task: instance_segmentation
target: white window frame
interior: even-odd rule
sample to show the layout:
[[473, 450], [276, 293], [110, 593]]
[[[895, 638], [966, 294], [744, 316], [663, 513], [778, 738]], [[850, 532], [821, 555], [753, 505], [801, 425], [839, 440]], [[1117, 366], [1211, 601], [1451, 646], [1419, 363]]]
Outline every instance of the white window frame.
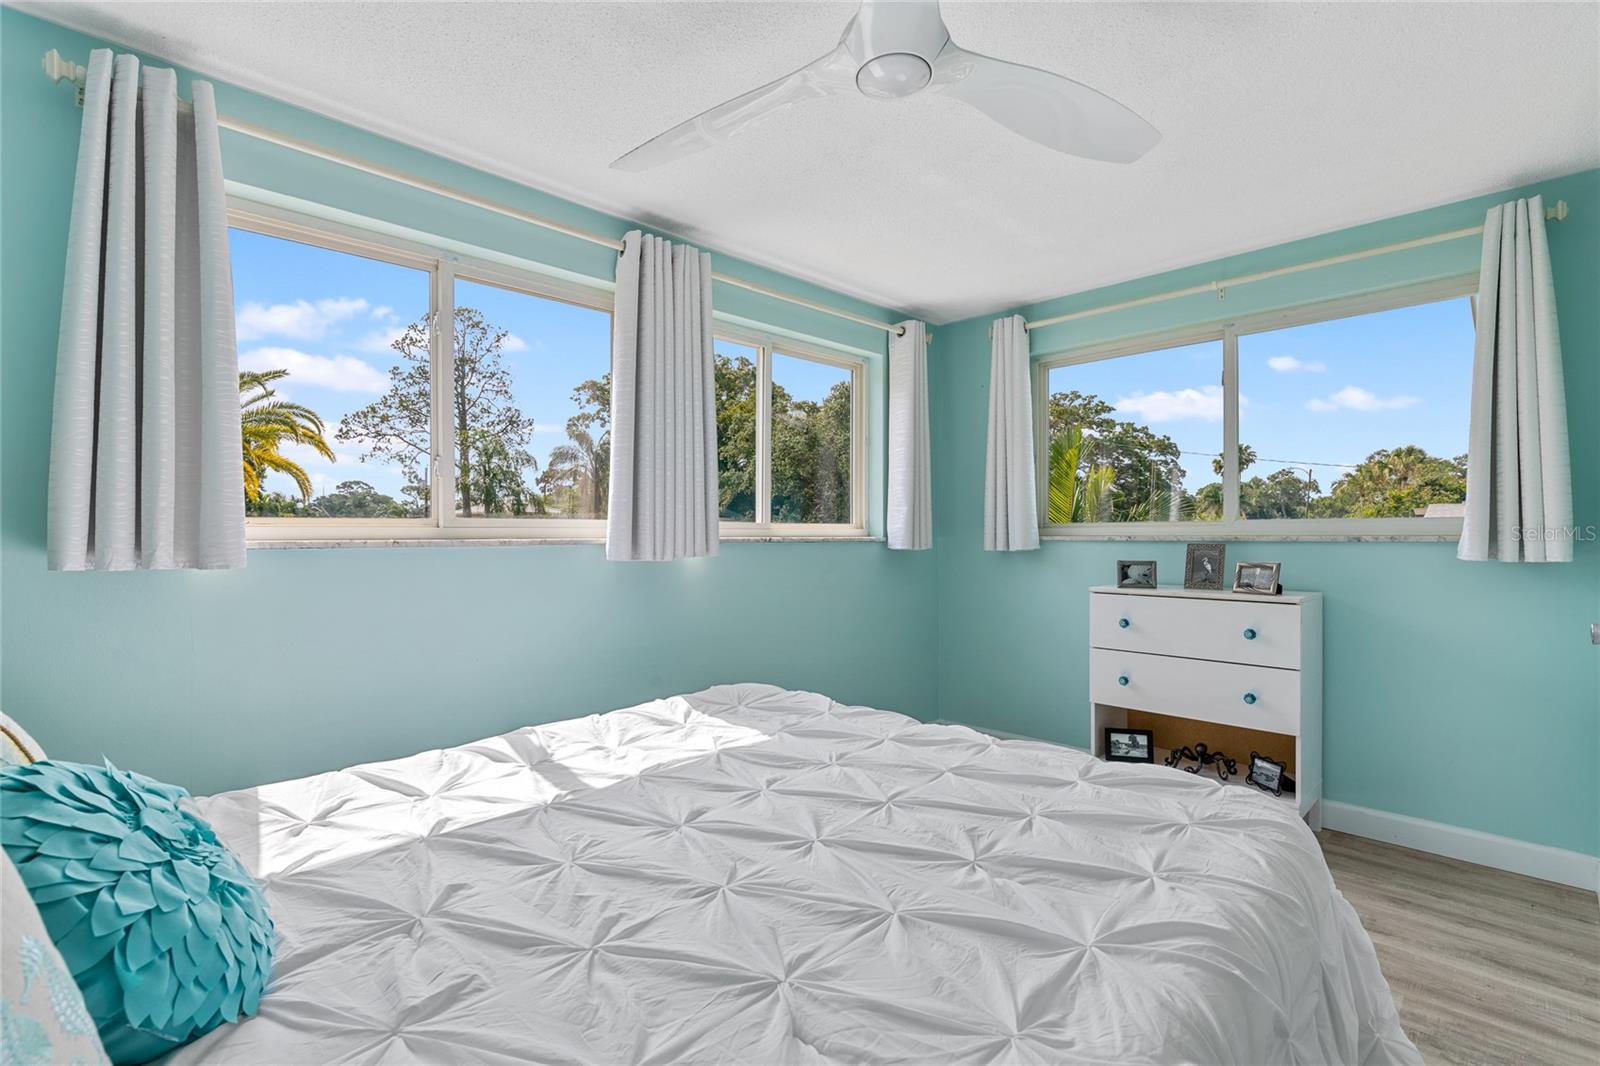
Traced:
[[[758, 351], [757, 521], [720, 521], [721, 540], [856, 539], [867, 538], [868, 380], [866, 360], [732, 323], [716, 322], [715, 337], [754, 348]], [[852, 383], [851, 442], [851, 522], [836, 524], [778, 523], [770, 522], [771, 355], [773, 351], [849, 370]], [[298, 517], [247, 516], [247, 543], [252, 546], [376, 546], [435, 542], [496, 543], [604, 543], [605, 519], [466, 517], [455, 515], [455, 430], [446, 390], [435, 388], [432, 396], [431, 515], [427, 518], [338, 520]], [[610, 289], [438, 248], [244, 200], [229, 199], [228, 227], [426, 271], [429, 277], [430, 313], [453, 307], [456, 278], [612, 313], [615, 301]], [[431, 330], [430, 373], [433, 383], [453, 380], [454, 330]]]
[[[1285, 541], [1384, 540], [1450, 541], [1460, 537], [1463, 519], [1408, 517], [1376, 518], [1250, 519], [1240, 518], [1238, 338], [1242, 336], [1465, 297], [1474, 297], [1479, 284], [1476, 273], [1218, 321], [1041, 355], [1033, 361], [1034, 431], [1041, 536], [1047, 539], [1188, 541], [1200, 539]], [[1221, 521], [1150, 522], [1046, 523], [1048, 494], [1048, 380], [1051, 369], [1123, 357], [1208, 341], [1222, 342], [1221, 382], [1224, 406], [1222, 451], [1224, 508]]]
[[[713, 328], [716, 339], [753, 348], [757, 354], [757, 395], [756, 514], [754, 521], [721, 521], [719, 528], [722, 540], [866, 538], [867, 492], [868, 375], [866, 359], [826, 350], [783, 336], [720, 321]], [[846, 523], [773, 523], [771, 517], [772, 353], [842, 368], [851, 374], [850, 508], [851, 520]]]

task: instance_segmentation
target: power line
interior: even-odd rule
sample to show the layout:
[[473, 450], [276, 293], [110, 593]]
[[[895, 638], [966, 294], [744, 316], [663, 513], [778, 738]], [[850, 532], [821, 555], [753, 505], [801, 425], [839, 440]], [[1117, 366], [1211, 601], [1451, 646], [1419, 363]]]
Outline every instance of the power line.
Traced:
[[[1255, 462], [1280, 463], [1289, 466], [1320, 466], [1347, 469], [1358, 469], [1360, 464], [1348, 464], [1332, 462], [1300, 460], [1289, 460], [1258, 456]], [[1202, 456], [1215, 459], [1221, 457], [1221, 453], [1215, 453], [1181, 450], [1179, 454], [1186, 455]]]

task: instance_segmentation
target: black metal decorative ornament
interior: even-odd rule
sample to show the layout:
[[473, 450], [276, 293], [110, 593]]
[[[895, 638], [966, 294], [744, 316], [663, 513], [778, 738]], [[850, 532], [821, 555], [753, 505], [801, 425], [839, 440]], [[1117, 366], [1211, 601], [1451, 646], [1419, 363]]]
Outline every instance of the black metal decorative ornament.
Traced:
[[[1204, 767], [1214, 766], [1219, 779], [1224, 780], [1237, 773], [1237, 762], [1222, 752], [1212, 752], [1204, 742], [1196, 744], [1192, 749], [1187, 746], [1172, 750], [1165, 761], [1167, 766], [1181, 769], [1193, 774], [1199, 774]], [[1185, 761], [1194, 763], [1189, 766], [1181, 766]]]

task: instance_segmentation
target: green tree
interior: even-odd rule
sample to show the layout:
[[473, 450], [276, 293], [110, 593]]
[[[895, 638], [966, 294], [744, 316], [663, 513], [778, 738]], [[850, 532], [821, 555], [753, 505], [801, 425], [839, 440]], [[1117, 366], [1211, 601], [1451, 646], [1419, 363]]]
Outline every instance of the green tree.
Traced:
[[1140, 424], [1113, 418], [1114, 406], [1096, 396], [1073, 391], [1053, 393], [1047, 403], [1047, 432], [1050, 440], [1073, 428], [1080, 430], [1088, 444], [1083, 455], [1092, 453], [1095, 464], [1112, 469], [1112, 501], [1108, 521], [1145, 521], [1169, 519], [1176, 502], [1181, 512], [1186, 498], [1180, 489], [1185, 474], [1177, 442]]
[[1258, 476], [1240, 484], [1240, 513], [1247, 519], [1302, 518], [1311, 517], [1314, 504], [1320, 493], [1319, 483], [1308, 472], [1303, 476], [1297, 468], [1283, 467], [1264, 478]]
[[[1251, 445], [1240, 443], [1238, 447], [1238, 465], [1240, 474], [1257, 461], [1257, 454]], [[1215, 475], [1219, 478], [1223, 476], [1223, 468], [1222, 455], [1212, 459], [1211, 466]]]
[[[483, 491], [493, 491], [496, 509], [507, 514], [517, 499], [527, 502], [534, 494], [525, 486], [513, 492], [508, 481], [538, 467], [528, 448], [535, 424], [516, 406], [510, 369], [503, 363], [502, 350], [509, 331], [486, 322], [479, 310], [459, 306], [454, 313], [454, 378], [449, 407], [456, 434], [457, 507], [467, 517], [485, 507]], [[390, 387], [377, 401], [341, 418], [337, 439], [366, 445], [362, 460], [397, 464], [407, 480], [404, 491], [425, 514], [430, 494], [429, 475], [431, 450], [430, 315], [411, 324], [391, 345], [401, 358], [389, 371]], [[492, 468], [481, 476], [474, 468], [481, 458]]]
[[847, 380], [835, 383], [821, 401], [798, 400], [776, 382], [772, 387], [772, 493], [771, 514], [773, 522], [843, 523], [850, 520], [850, 435], [851, 383]]
[[1464, 501], [1466, 490], [1466, 456], [1446, 459], [1433, 456], [1419, 446], [1405, 445], [1397, 448], [1380, 450], [1369, 455], [1357, 468], [1334, 482], [1325, 510], [1330, 517], [1407, 517], [1420, 513], [1431, 503], [1459, 503]]
[[324, 423], [314, 411], [303, 405], [278, 398], [272, 384], [287, 377], [289, 372], [284, 369], [239, 372], [243, 474], [247, 513], [257, 514], [266, 513], [257, 509], [262, 497], [262, 484], [269, 472], [285, 473], [294, 481], [303, 500], [309, 500], [312, 492], [311, 478], [303, 468], [282, 454], [281, 449], [285, 442], [303, 443], [331, 462], [336, 459], [326, 440]]
[[274, 491], [265, 491], [255, 500], [247, 500], [246, 510], [248, 515], [259, 517], [302, 517], [307, 515], [310, 504], [299, 496], [293, 496]]
[[1106, 520], [1114, 472], [1110, 467], [1094, 464], [1086, 450], [1088, 446], [1082, 428], [1070, 426], [1050, 440], [1047, 467], [1047, 521], [1052, 524], [1065, 524], [1101, 521]]
[[607, 517], [611, 452], [610, 428], [611, 376], [608, 371], [602, 378], [585, 380], [572, 391], [571, 398], [580, 411], [568, 419], [565, 426], [567, 441], [552, 449], [544, 472], [539, 475], [538, 483], [544, 497], [542, 504], [551, 513], [580, 517]]
[[[545, 469], [538, 480], [550, 513], [604, 516], [608, 497], [611, 459], [610, 420], [611, 380], [609, 373], [601, 378], [584, 381], [571, 393], [579, 410], [566, 424], [567, 441], [553, 449]], [[743, 356], [718, 354], [714, 358], [714, 384], [716, 400], [720, 516], [732, 520], [753, 520], [755, 512], [756, 369], [754, 362]]]
[[753, 361], [743, 356], [730, 356], [718, 353], [715, 357], [714, 366], [718, 436], [719, 513], [722, 518], [735, 521], [753, 521], [756, 514], [756, 472], [757, 390], [756, 367]]
[[318, 516], [334, 518], [400, 518], [409, 516], [406, 506], [390, 496], [379, 492], [369, 483], [359, 480], [349, 480], [338, 483], [334, 492], [319, 496], [310, 504], [309, 512]]
[[1197, 490], [1188, 501], [1190, 518], [1197, 521], [1220, 521], [1223, 516], [1223, 485], [1219, 482], [1206, 484]]

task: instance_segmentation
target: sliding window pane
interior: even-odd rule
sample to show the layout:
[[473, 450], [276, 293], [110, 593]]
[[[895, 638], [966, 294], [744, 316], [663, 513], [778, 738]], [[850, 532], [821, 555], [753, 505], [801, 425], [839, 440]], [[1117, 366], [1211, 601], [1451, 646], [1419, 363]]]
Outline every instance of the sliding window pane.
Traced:
[[598, 519], [606, 517], [610, 459], [610, 316], [607, 312], [458, 277], [455, 283], [455, 387], [449, 403], [456, 436], [456, 515], [469, 518]]
[[757, 390], [758, 350], [754, 347], [718, 339], [715, 343], [715, 378], [718, 443], [719, 512], [723, 521], [753, 522], [756, 518]]
[[427, 271], [241, 229], [229, 230], [238, 342], [247, 512], [250, 516], [361, 519], [425, 518], [429, 513], [431, 422], [429, 415], [430, 364], [427, 334], [430, 277]]
[[1172, 522], [1221, 520], [1223, 504], [1220, 461], [1223, 429], [1222, 345], [1220, 340], [1049, 369], [1047, 385], [1047, 523], [1060, 524], [1095, 522]]
[[771, 447], [771, 520], [776, 523], [849, 524], [853, 521], [851, 491], [851, 439], [854, 401], [851, 372], [847, 369], [774, 351], [771, 357], [772, 442]]
[[1472, 304], [1466, 296], [1239, 337], [1241, 404], [1241, 516], [1248, 519], [1456, 517], [1463, 508], [1474, 339]]

